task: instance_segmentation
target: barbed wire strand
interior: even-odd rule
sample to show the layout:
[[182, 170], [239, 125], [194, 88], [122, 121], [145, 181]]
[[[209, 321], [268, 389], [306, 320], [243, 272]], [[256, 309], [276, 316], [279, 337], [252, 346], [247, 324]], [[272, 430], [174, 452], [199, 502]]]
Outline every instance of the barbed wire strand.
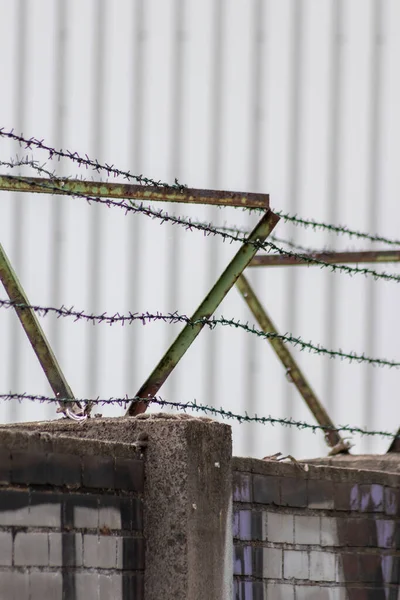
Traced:
[[[47, 175], [52, 180], [57, 180], [57, 176], [54, 170], [52, 171], [46, 169], [46, 163], [41, 164], [37, 161], [27, 155], [26, 157], [20, 158], [17, 155], [15, 159], [11, 159], [8, 161], [4, 161], [0, 160], [0, 166], [5, 166], [10, 168], [29, 167], [31, 168], [41, 175]], [[318, 252], [321, 250], [319, 250], [307, 247], [293, 242], [293, 241], [278, 237], [272, 234], [269, 238], [274, 242], [284, 244], [293, 249], [311, 253]], [[248, 228], [236, 226], [219, 225], [216, 229], [223, 232], [234, 233], [241, 235], [249, 235], [250, 231]], [[195, 221], [198, 224], [203, 225], [207, 225], [207, 222]], [[329, 251], [329, 249], [325, 249], [325, 251]]]
[[18, 142], [21, 146], [24, 145], [26, 149], [31, 149], [34, 147], [47, 152], [50, 160], [56, 157], [59, 159], [64, 158], [77, 163], [79, 167], [84, 166], [98, 172], [105, 172], [109, 176], [114, 175], [114, 177], [120, 176], [128, 180], [134, 180], [140, 184], [147, 186], [153, 186], [157, 187], [178, 189], [183, 191], [187, 186], [179, 183], [176, 178], [173, 184], [167, 183], [140, 175], [133, 174], [129, 171], [120, 170], [113, 165], [102, 164], [97, 160], [91, 159], [87, 154], [83, 157], [77, 153], [62, 149], [58, 150], [44, 143], [44, 139], [26, 138], [22, 134], [18, 135], [14, 133], [14, 128], [6, 132], [3, 126], [0, 130], [0, 136], [8, 138]]
[[296, 226], [301, 226], [315, 230], [320, 229], [326, 230], [334, 234], [341, 234], [349, 236], [351, 238], [353, 237], [368, 240], [372, 242], [379, 242], [390, 245], [400, 246], [400, 240], [390, 238], [377, 234], [371, 234], [351, 229], [346, 226], [336, 225], [320, 222], [310, 219], [306, 219], [280, 211], [276, 213], [285, 221], [293, 223]]
[[[87, 168], [91, 168], [97, 172], [105, 171], [109, 177], [112, 173], [115, 177], [121, 176], [127, 179], [133, 179], [145, 185], [153, 185], [157, 187], [166, 187], [184, 190], [187, 186], [179, 183], [176, 179], [174, 184], [170, 184], [159, 181], [118, 169], [114, 165], [102, 164], [97, 160], [90, 159], [86, 154], [83, 158], [76, 152], [72, 152], [68, 150], [58, 150], [45, 144], [43, 139], [40, 140], [33, 137], [29, 138], [15, 134], [13, 129], [6, 131], [3, 126], [0, 130], [0, 136], [12, 139], [29, 150], [34, 147], [48, 152], [50, 161], [55, 157], [60, 159], [65, 158]], [[366, 239], [372, 242], [381, 242], [390, 245], [400, 246], [400, 240], [393, 239], [377, 234], [371, 234], [351, 229], [346, 226], [337, 225], [316, 221], [312, 219], [307, 219], [281, 211], [277, 213], [283, 220], [292, 223], [297, 226], [301, 226], [315, 230], [319, 229], [323, 229], [335, 234], [341, 234], [362, 239]]]
[[[131, 211], [135, 213], [139, 213], [151, 218], [160, 220], [160, 224], [167, 222], [181, 226], [190, 231], [194, 229], [201, 231], [207, 236], [212, 235], [221, 236], [224, 241], [247, 243], [251, 244], [258, 249], [263, 250], [272, 251], [279, 254], [300, 259], [304, 262], [322, 267], [328, 268], [333, 272], [341, 272], [351, 275], [359, 274], [366, 276], [371, 276], [376, 280], [382, 279], [388, 281], [400, 282], [400, 275], [391, 273], [381, 272], [366, 268], [350, 267], [346, 265], [331, 264], [319, 259], [313, 258], [304, 254], [292, 252], [279, 247], [269, 241], [262, 242], [254, 241], [248, 241], [246, 237], [239, 234], [232, 234], [221, 230], [209, 223], [209, 224], [193, 221], [189, 218], [172, 215], [161, 209], [155, 210], [141, 203], [137, 204], [129, 200], [122, 199], [118, 201], [108, 198], [101, 198], [92, 196], [74, 191], [67, 190], [63, 190], [63, 194], [73, 197], [77, 197], [85, 199], [89, 203], [98, 203], [123, 209], [127, 213]], [[61, 189], [55, 185], [35, 182], [36, 187], [57, 191]], [[30, 178], [24, 178], [14, 177], [15, 180], [26, 182]], [[57, 178], [52, 180], [56, 182]]]
[[382, 367], [396, 368], [400, 367], [400, 362], [386, 359], [368, 357], [352, 352], [344, 352], [340, 350], [330, 350], [318, 344], [304, 341], [301, 337], [297, 337], [287, 333], [283, 335], [275, 333], [267, 333], [239, 320], [213, 317], [193, 321], [189, 316], [176, 313], [130, 313], [123, 315], [117, 313], [108, 316], [106, 312], [97, 315], [75, 310], [73, 306], [69, 308], [64, 306], [60, 308], [36, 305], [29, 305], [5, 299], [0, 299], [0, 307], [6, 308], [31, 309], [43, 317], [54, 313], [58, 318], [67, 317], [72, 317], [75, 321], [82, 320], [95, 324], [104, 323], [111, 325], [116, 324], [130, 324], [140, 321], [143, 325], [149, 322], [161, 321], [165, 323], [176, 324], [182, 323], [194, 326], [201, 323], [213, 329], [217, 326], [229, 326], [257, 336], [264, 339], [279, 339], [296, 347], [300, 347], [300, 351], [307, 351], [311, 353], [326, 355], [332, 358], [339, 358], [351, 362], [365, 363]]
[[98, 397], [93, 399], [76, 399], [48, 397], [43, 395], [24, 394], [11, 393], [5, 394], [0, 394], [0, 400], [9, 401], [38, 401], [39, 403], [70, 402], [74, 402], [89, 403], [93, 405], [104, 405], [115, 404], [123, 407], [132, 402], [139, 401], [144, 401], [148, 404], [156, 404], [162, 407], [168, 407], [185, 411], [190, 410], [222, 417], [222, 419], [229, 419], [238, 421], [240, 423], [253, 423], [279, 425], [312, 430], [314, 434], [318, 431], [332, 431], [359, 434], [363, 436], [376, 436], [395, 438], [397, 435], [387, 431], [377, 430], [371, 430], [357, 426], [343, 425], [336, 427], [308, 423], [290, 418], [279, 418], [270, 416], [266, 417], [261, 417], [256, 414], [249, 416], [246, 411], [244, 414], [239, 414], [219, 408], [197, 403], [197, 400], [186, 402], [177, 402], [165, 400], [160, 397], [146, 398], [134, 397], [114, 398], [102, 399]]

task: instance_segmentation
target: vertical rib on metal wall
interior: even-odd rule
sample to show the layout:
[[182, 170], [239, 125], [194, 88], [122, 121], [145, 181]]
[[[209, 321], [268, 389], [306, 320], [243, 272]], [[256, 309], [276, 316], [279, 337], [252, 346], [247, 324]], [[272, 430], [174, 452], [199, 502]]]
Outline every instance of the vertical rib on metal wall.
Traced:
[[[144, 0], [136, 0], [135, 4], [133, 28], [133, 72], [131, 76], [132, 82], [131, 91], [133, 103], [131, 118], [131, 145], [129, 151], [129, 157], [133, 172], [141, 173], [143, 158], [143, 138], [144, 134], [143, 113], [144, 91], [144, 61], [145, 57], [144, 46], [145, 41]], [[128, 252], [130, 259], [127, 263], [127, 279], [128, 309], [134, 313], [138, 304], [138, 291], [140, 284], [138, 278], [140, 259], [140, 250], [142, 243], [142, 230], [137, 218], [129, 219], [128, 228]], [[138, 382], [137, 357], [139, 349], [133, 328], [127, 332], [127, 344], [125, 356], [125, 385], [127, 394], [133, 394]]]
[[[265, 77], [264, 52], [265, 37], [264, 26], [266, 7], [267, 2], [263, 0], [256, 0], [253, 5], [253, 16], [252, 23], [253, 39], [251, 56], [252, 62], [250, 68], [252, 72], [251, 82], [252, 90], [250, 119], [251, 123], [250, 129], [249, 160], [248, 170], [249, 174], [249, 190], [260, 191], [261, 154], [262, 140], [262, 122], [261, 115], [266, 112], [266, 100], [263, 96], [263, 82]], [[256, 382], [259, 345], [252, 336], [247, 336], [244, 341], [245, 349], [245, 390], [246, 410], [251, 414], [257, 412], [256, 400], [258, 399]], [[250, 431], [246, 441], [246, 451], [251, 455], [255, 453], [255, 437]], [[253, 283], [262, 282], [266, 274], [253, 270], [249, 275]], [[262, 164], [262, 170], [264, 174], [266, 165]]]
[[[67, 3], [62, 0], [57, 0], [56, 7], [56, 26], [54, 72], [54, 93], [55, 97], [54, 126], [54, 143], [57, 148], [65, 148], [65, 104], [67, 52], [67, 22], [68, 14]], [[50, 297], [53, 306], [60, 306], [64, 303], [61, 295], [62, 285], [62, 263], [63, 259], [62, 248], [62, 230], [64, 215], [65, 198], [59, 196], [51, 205], [51, 241]], [[62, 347], [61, 331], [58, 320], [52, 319], [51, 324], [51, 342], [53, 350], [58, 358]], [[45, 409], [50, 419], [54, 413], [54, 408], [50, 405]], [[57, 171], [58, 175], [64, 174], [61, 162]]]
[[[288, 176], [287, 204], [289, 212], [297, 213], [299, 209], [300, 166], [301, 147], [300, 132], [300, 122], [302, 111], [302, 72], [303, 66], [302, 53], [303, 45], [302, 41], [303, 33], [304, 7], [303, 0], [298, 0], [292, 5], [291, 26], [291, 52], [290, 56], [291, 66], [291, 83], [289, 87], [289, 135], [288, 166], [287, 170]], [[288, 272], [287, 301], [287, 316], [288, 330], [295, 333], [298, 329], [299, 304], [296, 300], [299, 287], [299, 270], [293, 269]], [[286, 386], [284, 402], [284, 414], [292, 416], [294, 412], [294, 391], [292, 387]], [[293, 449], [293, 439], [290, 431], [285, 429], [283, 433], [285, 452], [291, 453]]]
[[[99, 0], [95, 5], [94, 61], [94, 85], [92, 116], [92, 144], [94, 155], [102, 160], [104, 141], [104, 97], [106, 76], [105, 69], [105, 50], [107, 38], [106, 11], [106, 0]], [[101, 206], [93, 206], [90, 216], [89, 251], [89, 272], [88, 277], [90, 310], [97, 312], [101, 309], [101, 261], [100, 254], [101, 250], [102, 222], [103, 211]], [[88, 350], [88, 385], [90, 394], [95, 396], [98, 392], [99, 364], [100, 358], [99, 335], [99, 327], [90, 328]]]
[[[210, 159], [210, 174], [209, 178], [210, 186], [217, 189], [220, 184], [220, 176], [222, 152], [222, 125], [223, 73], [224, 31], [225, 0], [214, 0], [213, 19], [212, 53], [211, 96], [210, 143], [209, 155]], [[205, 396], [207, 403], [214, 406], [216, 401], [217, 351], [217, 340], [215, 336], [209, 336], [206, 361], [206, 377]], [[208, 278], [207, 284], [210, 288], [216, 280], [218, 275], [217, 255], [218, 251], [218, 240], [209, 239], [207, 270]], [[218, 219], [218, 208], [211, 207], [207, 217], [210, 222], [216, 223]]]
[[[382, 56], [384, 47], [384, 2], [380, 0], [372, 0], [371, 35], [371, 54], [369, 126], [369, 152], [367, 168], [368, 186], [367, 209], [368, 213], [367, 230], [372, 232], [378, 229], [379, 215], [382, 209], [379, 202], [380, 181], [379, 180], [382, 138], [381, 115], [383, 80]], [[378, 291], [377, 284], [372, 278], [367, 281], [366, 306], [366, 320], [365, 324], [366, 334], [366, 351], [369, 356], [374, 355], [377, 345], [377, 295]], [[365, 370], [365, 383], [363, 395], [363, 403], [364, 407], [362, 422], [374, 423], [374, 403], [376, 407], [378, 389], [374, 386], [375, 380], [374, 376], [375, 370], [370, 367]], [[371, 438], [364, 441], [366, 449], [371, 449], [372, 443]]]
[[[172, 134], [170, 140], [170, 178], [171, 182], [176, 178], [180, 179], [181, 175], [182, 149], [183, 105], [183, 97], [184, 89], [183, 80], [184, 38], [184, 9], [185, 5], [183, 0], [175, 0], [173, 14], [174, 32], [173, 36], [171, 102], [171, 130]], [[167, 242], [167, 263], [170, 269], [167, 284], [167, 294], [168, 310], [173, 311], [178, 310], [180, 278], [180, 232], [176, 228]], [[168, 396], [175, 399], [178, 393], [177, 376], [173, 375], [168, 381]], [[177, 333], [172, 329], [169, 333], [169, 344]]]
[[[19, 0], [17, 9], [16, 30], [15, 41], [17, 48], [16, 81], [15, 96], [15, 127], [22, 131], [25, 125], [26, 115], [26, 102], [27, 90], [26, 79], [27, 75], [26, 62], [27, 57], [28, 7], [26, 0]], [[12, 232], [12, 249], [11, 256], [15, 270], [20, 276], [23, 260], [23, 227], [24, 221], [23, 198], [20, 194], [14, 194], [13, 199]], [[19, 323], [16, 318], [12, 325], [10, 344], [10, 374], [11, 388], [15, 391], [20, 390], [21, 372], [21, 349], [22, 331]], [[15, 403], [9, 403], [9, 421], [15, 421], [19, 415], [19, 406]]]
[[[331, 33], [331, 50], [329, 94], [330, 101], [329, 108], [329, 115], [327, 189], [327, 207], [328, 223], [340, 223], [339, 198], [338, 194], [340, 177], [339, 160], [341, 145], [341, 117], [340, 104], [342, 92], [343, 43], [344, 9], [342, 0], [332, 0]], [[337, 347], [338, 340], [336, 335], [338, 327], [338, 278], [329, 273], [327, 276], [326, 307], [327, 344], [329, 348]], [[324, 398], [329, 414], [334, 414], [335, 384], [337, 372], [335, 361], [329, 361], [325, 375]], [[337, 245], [335, 235], [329, 245], [334, 249]]]

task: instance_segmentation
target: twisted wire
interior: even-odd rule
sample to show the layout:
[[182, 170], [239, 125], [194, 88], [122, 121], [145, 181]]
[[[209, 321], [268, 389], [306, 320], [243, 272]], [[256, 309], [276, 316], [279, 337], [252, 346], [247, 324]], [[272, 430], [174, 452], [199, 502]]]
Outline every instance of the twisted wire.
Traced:
[[136, 396], [131, 398], [127, 396], [120, 398], [111, 397], [106, 399], [96, 398], [90, 399], [86, 398], [78, 399], [47, 397], [49, 396], [22, 393], [24, 394], [10, 393], [4, 394], [0, 394], [0, 400], [11, 401], [36, 401], [40, 403], [57, 403], [61, 402], [70, 403], [77, 402], [103, 406], [113, 404], [124, 407], [135, 401], [143, 401], [147, 404], [154, 404], [164, 407], [183, 410], [185, 412], [189, 410], [222, 417], [222, 419], [229, 419], [238, 421], [240, 423], [257, 423], [265, 425], [269, 424], [273, 425], [278, 424], [284, 426], [295, 427], [301, 430], [308, 429], [315, 433], [318, 431], [326, 432], [331, 431], [358, 434], [362, 436], [373, 436], [388, 437], [393, 439], [397, 436], [395, 433], [382, 430], [372, 430], [358, 426], [342, 425], [335, 427], [309, 423], [291, 418], [281, 418], [269, 416], [265, 417], [256, 414], [252, 415], [235, 413], [224, 409], [197, 403], [197, 400], [186, 402], [177, 402], [165, 400], [160, 397], [142, 398]]
[[193, 321], [189, 316], [175, 312], [166, 314], [158, 312], [153, 314], [148, 312], [144, 313], [135, 313], [107, 315], [106, 312], [96, 315], [63, 306], [60, 308], [36, 305], [30, 305], [19, 303], [5, 299], [0, 299], [0, 307], [6, 308], [30, 309], [42, 316], [46, 316], [52, 313], [59, 317], [72, 317], [75, 321], [84, 320], [94, 323], [119, 324], [131, 324], [138, 321], [144, 324], [151, 322], [160, 321], [171, 324], [177, 324], [181, 323], [195, 326], [199, 324], [207, 325], [210, 329], [214, 329], [217, 325], [236, 328], [264, 339], [278, 339], [308, 352], [346, 360], [351, 362], [365, 363], [382, 367], [396, 368], [400, 367], [400, 362], [381, 358], [373, 358], [354, 352], [344, 352], [340, 350], [330, 350], [318, 344], [304, 341], [301, 337], [297, 337], [290, 334], [267, 333], [239, 320], [213, 317]]

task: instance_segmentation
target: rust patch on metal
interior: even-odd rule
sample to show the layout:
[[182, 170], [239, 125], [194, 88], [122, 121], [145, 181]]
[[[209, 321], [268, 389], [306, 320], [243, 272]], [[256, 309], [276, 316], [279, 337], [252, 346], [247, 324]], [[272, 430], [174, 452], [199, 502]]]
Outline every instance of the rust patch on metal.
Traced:
[[254, 257], [249, 266], [255, 267], [264, 266], [318, 266], [318, 263], [309, 262], [309, 260], [314, 260], [324, 262], [330, 264], [346, 264], [369, 263], [400, 262], [400, 250], [398, 251], [357, 251], [335, 252], [325, 252], [303, 253], [297, 256], [273, 255], [258, 255]]
[[164, 187], [102, 182], [93, 182], [63, 178], [51, 179], [32, 177], [15, 177], [3, 174], [0, 178], [0, 190], [7, 191], [29, 192], [53, 194], [82, 194], [96, 197], [145, 201], [155, 201], [198, 204], [269, 209], [269, 194], [187, 188]]

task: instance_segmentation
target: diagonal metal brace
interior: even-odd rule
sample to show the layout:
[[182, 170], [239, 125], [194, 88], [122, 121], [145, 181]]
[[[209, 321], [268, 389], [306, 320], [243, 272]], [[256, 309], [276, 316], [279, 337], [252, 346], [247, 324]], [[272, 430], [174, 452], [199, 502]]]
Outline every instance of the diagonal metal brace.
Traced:
[[[25, 307], [30, 304], [24, 291], [1, 244], [0, 245], [0, 279], [10, 299], [14, 303], [14, 308], [21, 323], [35, 352], [56, 397], [67, 399], [67, 398], [74, 399], [72, 391], [68, 384], [46, 337], [33, 310]], [[82, 409], [78, 403], [65, 402], [59, 401], [60, 408], [58, 412], [63, 412], [66, 416], [74, 420], [83, 420], [87, 417], [82, 413]]]
[[196, 338], [204, 326], [203, 318], [208, 318], [213, 314], [229, 291], [234, 285], [238, 278], [257, 252], [257, 242], [263, 243], [279, 221], [279, 217], [270, 210], [268, 210], [244, 243], [191, 318], [191, 322], [196, 324], [188, 323], [175, 340], [138, 392], [135, 398], [143, 398], [143, 400], [134, 400], [130, 405], [126, 415], [133, 416], [145, 412], [147, 408], [146, 400], [154, 397], [185, 353]]
[[399, 428], [388, 450], [388, 453], [400, 453], [400, 430]]
[[[283, 342], [279, 338], [271, 337], [268, 340], [286, 370], [287, 375], [294, 384], [300, 393], [319, 424], [333, 429], [326, 431], [325, 438], [328, 445], [340, 452], [348, 452], [349, 446], [334, 429], [334, 425], [329, 416], [306, 379], [291, 353]], [[278, 334], [276, 328], [264, 309], [243, 273], [238, 279], [236, 285], [251, 311], [258, 322], [262, 330], [266, 333]]]

